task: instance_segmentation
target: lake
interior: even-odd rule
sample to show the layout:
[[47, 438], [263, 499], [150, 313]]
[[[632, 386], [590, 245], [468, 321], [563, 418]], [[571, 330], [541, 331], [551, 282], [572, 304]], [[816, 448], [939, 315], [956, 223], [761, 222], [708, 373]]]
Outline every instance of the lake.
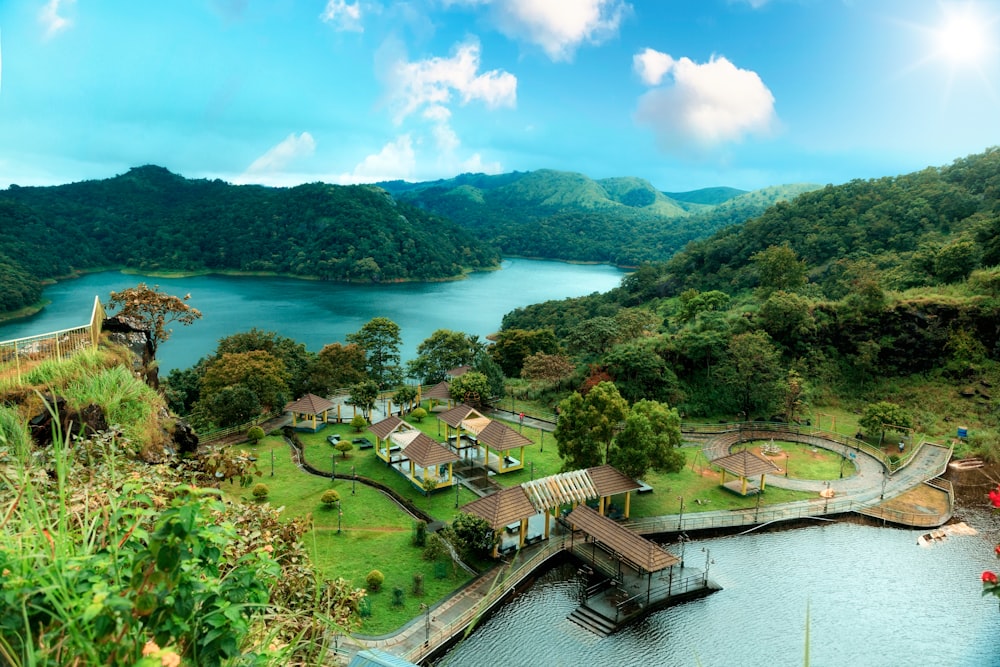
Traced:
[[200, 310], [204, 317], [187, 327], [174, 324], [172, 336], [158, 351], [162, 376], [174, 368], [187, 368], [214, 350], [220, 338], [254, 328], [272, 331], [305, 344], [310, 351], [317, 352], [326, 344], [342, 341], [374, 317], [388, 317], [401, 327], [401, 354], [403, 362], [416, 356], [416, 347], [438, 329], [449, 329], [483, 337], [499, 330], [503, 315], [519, 307], [544, 301], [607, 291], [619, 285], [625, 271], [605, 265], [585, 265], [526, 259], [507, 259], [498, 271], [473, 273], [463, 280], [431, 283], [406, 283], [386, 285], [357, 285], [285, 278], [214, 276], [179, 278], [147, 278], [115, 271], [90, 274], [45, 288], [44, 297], [52, 303], [33, 317], [0, 325], [0, 340], [8, 340], [82, 325], [88, 322], [95, 295], [106, 303], [109, 293], [144, 282], [172, 295], [191, 294], [190, 305]]
[[528, 591], [511, 601], [438, 662], [437, 667], [509, 667], [522, 665], [628, 667], [779, 667], [804, 665], [808, 623], [809, 664], [815, 667], [896, 667], [903, 665], [954, 667], [994, 667], [1000, 663], [998, 599], [981, 597], [980, 572], [998, 567], [992, 548], [997, 538], [997, 518], [983, 513], [968, 520], [982, 532], [975, 536], [951, 537], [927, 547], [917, 545], [917, 537], [925, 532], [842, 523], [770, 533], [697, 540], [685, 544], [688, 565], [701, 568], [710, 557], [710, 576], [724, 589], [704, 598], [663, 609], [607, 638], [600, 638], [565, 618], [576, 606], [580, 585], [576, 567], [570, 564], [548, 572]]

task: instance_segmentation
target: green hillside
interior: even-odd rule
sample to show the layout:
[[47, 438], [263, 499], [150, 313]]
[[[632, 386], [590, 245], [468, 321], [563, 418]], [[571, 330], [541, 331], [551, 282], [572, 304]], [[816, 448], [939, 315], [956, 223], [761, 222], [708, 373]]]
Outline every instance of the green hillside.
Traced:
[[422, 183], [388, 182], [378, 184], [398, 198], [447, 218], [476, 233], [483, 240], [495, 244], [504, 254], [574, 261], [604, 262], [624, 266], [666, 260], [692, 240], [702, 238], [725, 226], [762, 213], [767, 206], [816, 187], [808, 185], [779, 186], [749, 193], [731, 188], [711, 188], [686, 194], [687, 201], [674, 200], [645, 180], [634, 177], [620, 177], [595, 180], [579, 173], [549, 170], [494, 175], [466, 174], [450, 179]]
[[700, 189], [686, 192], [664, 192], [663, 194], [676, 201], [686, 202], [705, 205], [717, 205], [727, 201], [747, 192], [747, 191], [729, 187], [724, 187], [720, 186]]
[[232, 185], [221, 181], [189, 180], [160, 167], [144, 166], [113, 178], [49, 187], [16, 187], [0, 192], [0, 313], [15, 310], [39, 300], [40, 281], [88, 269], [118, 266], [147, 271], [238, 272], [266, 272], [339, 281], [376, 282], [454, 278], [469, 270], [496, 267], [500, 254], [467, 231], [431, 213], [392, 199], [384, 190], [369, 186], [338, 186], [316, 183], [289, 188]]

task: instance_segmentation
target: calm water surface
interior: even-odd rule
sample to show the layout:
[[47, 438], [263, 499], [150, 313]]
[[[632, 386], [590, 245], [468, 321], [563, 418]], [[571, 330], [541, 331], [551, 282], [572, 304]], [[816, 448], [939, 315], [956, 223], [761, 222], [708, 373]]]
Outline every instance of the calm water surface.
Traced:
[[808, 614], [811, 667], [898, 667], [902, 666], [985, 667], [1000, 665], [1000, 616], [996, 599], [981, 597], [980, 576], [983, 569], [998, 567], [992, 549], [998, 538], [997, 520], [984, 516], [975, 522], [982, 532], [976, 537], [953, 537], [927, 548], [915, 543], [921, 532], [841, 523], [772, 533], [699, 540], [686, 544], [687, 563], [703, 567], [706, 547], [712, 560], [710, 576], [725, 589], [708, 597], [662, 610], [617, 634], [601, 639], [565, 619], [576, 606], [575, 567], [554, 570], [532, 589], [502, 609], [437, 664], [450, 667], [593, 666], [610, 667], [678, 666], [723, 667], [778, 667], [803, 665]]
[[484, 336], [499, 330], [503, 315], [516, 308], [544, 301], [607, 291], [617, 286], [625, 272], [613, 267], [517, 259], [504, 261], [502, 270], [471, 274], [467, 279], [447, 282], [364, 286], [280, 278], [209, 276], [174, 279], [144, 277], [108, 271], [58, 283], [46, 289], [43, 296], [53, 302], [35, 317], [0, 325], [0, 341], [82, 325], [88, 321], [95, 295], [106, 301], [110, 292], [133, 286], [142, 281], [175, 295], [191, 294], [190, 304], [204, 313], [202, 318], [189, 327], [174, 325], [172, 337], [159, 350], [161, 372], [190, 366], [214, 350], [220, 338], [255, 327], [276, 332], [303, 343], [314, 353], [328, 343], [341, 342], [375, 316], [388, 317], [401, 327], [403, 361], [414, 358], [416, 347], [439, 327]]

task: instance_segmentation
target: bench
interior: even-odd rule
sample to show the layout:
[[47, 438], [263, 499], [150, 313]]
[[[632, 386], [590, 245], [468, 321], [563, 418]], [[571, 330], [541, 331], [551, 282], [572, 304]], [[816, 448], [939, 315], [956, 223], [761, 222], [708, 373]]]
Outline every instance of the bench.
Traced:
[[354, 438], [352, 441], [353, 444], [358, 446], [359, 449], [366, 449], [371, 448], [374, 446], [372, 442], [366, 438]]

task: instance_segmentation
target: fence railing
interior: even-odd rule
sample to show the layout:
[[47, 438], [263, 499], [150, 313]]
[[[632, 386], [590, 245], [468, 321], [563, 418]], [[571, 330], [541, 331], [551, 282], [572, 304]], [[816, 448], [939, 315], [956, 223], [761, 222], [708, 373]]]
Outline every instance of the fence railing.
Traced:
[[96, 295], [89, 323], [76, 327], [0, 342], [0, 368], [13, 367], [19, 384], [23, 379], [23, 374], [39, 362], [54, 360], [62, 361], [85, 349], [97, 348], [105, 317], [105, 309]]
[[218, 429], [214, 429], [203, 433], [199, 433], [199, 444], [210, 444], [235, 434], [245, 432], [250, 428], [275, 418], [283, 414], [283, 411], [272, 411], [272, 412], [257, 416], [253, 420], [239, 425]]

